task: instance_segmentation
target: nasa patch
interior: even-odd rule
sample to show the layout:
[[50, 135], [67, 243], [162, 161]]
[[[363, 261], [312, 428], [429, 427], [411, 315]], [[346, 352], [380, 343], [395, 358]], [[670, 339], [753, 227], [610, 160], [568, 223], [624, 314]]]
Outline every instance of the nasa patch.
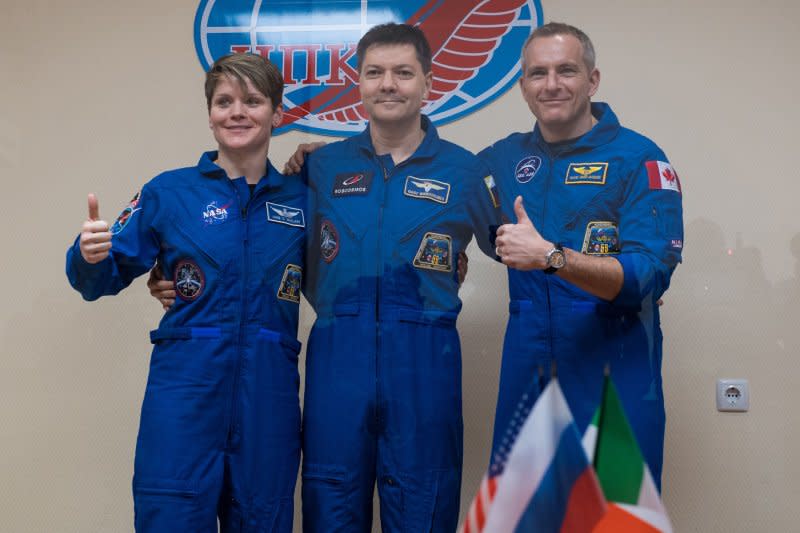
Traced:
[[407, 176], [404, 188], [404, 195], [414, 198], [431, 200], [438, 203], [445, 204], [448, 202], [450, 190], [450, 184], [445, 182], [431, 179], [419, 178], [412, 176]]
[[541, 166], [542, 160], [539, 156], [529, 156], [519, 161], [516, 166], [515, 173], [516, 180], [520, 183], [527, 183], [535, 176]]
[[205, 284], [205, 278], [202, 270], [196, 262], [190, 259], [182, 259], [176, 265], [173, 279], [178, 297], [187, 302], [193, 301], [199, 297], [203, 292]]
[[364, 171], [366, 172], [340, 174], [335, 177], [332, 194], [335, 197], [354, 195], [364, 195], [368, 194], [371, 186], [373, 175], [373, 171]]
[[300, 266], [292, 264], [287, 264], [283, 274], [277, 294], [277, 297], [282, 300], [290, 301], [296, 303], [300, 303], [300, 292], [302, 280], [302, 269]]
[[110, 230], [111, 235], [121, 232], [127, 225], [134, 213], [141, 209], [139, 206], [140, 194], [138, 191], [127, 206], [122, 211], [115, 221]]
[[585, 233], [582, 249], [583, 253], [589, 255], [601, 255], [616, 254], [620, 253], [618, 228], [613, 222], [607, 221], [592, 221], [587, 226]]
[[415, 267], [439, 271], [452, 272], [453, 268], [452, 243], [452, 239], [449, 235], [427, 232], [423, 237], [413, 262]]
[[431, 89], [423, 110], [437, 126], [460, 119], [487, 105], [511, 88], [520, 76], [519, 51], [528, 36], [543, 20], [541, 0], [436, 0], [370, 0], [350, 1], [242, 0], [236, 1], [200, 0], [194, 22], [194, 40], [196, 52], [205, 72], [217, 58], [230, 53], [252, 52], [267, 58], [281, 69], [285, 86], [283, 101], [284, 120], [274, 135], [295, 129], [326, 135], [347, 136], [361, 132], [367, 125], [368, 116], [361, 102], [358, 86], [356, 44], [371, 26], [386, 22], [407, 23], [419, 27], [430, 41], [433, 63]]
[[299, 208], [284, 205], [270, 202], [266, 202], [267, 219], [271, 222], [293, 226], [303, 228], [305, 227], [304, 211]]
[[594, 162], [590, 163], [571, 163], [568, 167], [565, 180], [565, 184], [592, 184], [601, 185], [605, 184], [608, 167], [608, 162]]
[[332, 262], [338, 253], [339, 249], [339, 236], [335, 227], [331, 221], [324, 219], [320, 225], [320, 254], [324, 261], [328, 263]]
[[203, 209], [202, 216], [204, 224], [209, 225], [214, 225], [224, 223], [228, 218], [228, 209], [232, 202], [229, 201], [228, 203], [222, 206], [218, 206], [216, 201], [212, 201]]

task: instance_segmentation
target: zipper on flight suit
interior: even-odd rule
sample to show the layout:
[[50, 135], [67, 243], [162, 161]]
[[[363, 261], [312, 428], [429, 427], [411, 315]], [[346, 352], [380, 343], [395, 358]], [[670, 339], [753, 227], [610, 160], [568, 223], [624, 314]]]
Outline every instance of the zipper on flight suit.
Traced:
[[241, 275], [240, 311], [237, 320], [237, 355], [235, 360], [230, 402], [230, 420], [226, 446], [232, 445], [238, 429], [240, 430], [238, 419], [239, 410], [237, 400], [245, 336], [246, 296], [248, 281], [248, 262], [249, 236], [248, 209], [252, 194], [243, 205], [239, 191], [235, 184], [231, 181], [240, 208], [242, 231], [241, 264], [243, 268]]
[[383, 181], [381, 200], [379, 207], [377, 233], [378, 238], [376, 258], [377, 256], [375, 306], [375, 332], [376, 336], [375, 367], [375, 420], [376, 434], [383, 429], [382, 418], [382, 411], [379, 378], [379, 362], [382, 343], [381, 334], [381, 316], [380, 312], [381, 290], [381, 276], [383, 268], [382, 251], [382, 245], [381, 241], [383, 224], [383, 215], [388, 187], [387, 186], [390, 176], [380, 156], [374, 155], [382, 171]]
[[382, 341], [381, 336], [381, 316], [380, 311], [382, 270], [383, 272], [382, 242], [383, 216], [386, 199], [388, 192], [388, 182], [398, 169], [404, 166], [411, 158], [411, 157], [395, 165], [391, 172], [387, 170], [380, 155], [372, 153], [380, 166], [383, 177], [383, 188], [381, 202], [379, 208], [377, 232], [378, 236], [377, 251], [378, 264], [376, 270], [376, 298], [375, 302], [376, 338], [375, 367], [376, 428], [383, 428], [381, 416], [382, 411], [380, 399], [379, 386], [379, 354], [381, 350]]
[[[555, 358], [553, 342], [553, 328], [551, 292], [551, 275], [543, 274], [546, 288], [547, 322], [549, 353], [549, 357], [551, 364]], [[548, 160], [548, 166], [549, 170], [545, 184], [544, 194], [543, 192], [542, 215], [541, 219], [543, 226], [546, 219], [547, 205], [547, 201], [549, 197], [549, 191], [553, 180], [554, 162], [555, 159], [549, 149], [546, 149]]]

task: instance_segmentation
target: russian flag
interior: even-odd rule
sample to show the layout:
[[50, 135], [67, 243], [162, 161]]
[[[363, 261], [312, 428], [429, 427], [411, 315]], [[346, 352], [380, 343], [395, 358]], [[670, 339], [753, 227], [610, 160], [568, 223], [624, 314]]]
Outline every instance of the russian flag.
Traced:
[[606, 502], [593, 469], [582, 446], [580, 436], [556, 378], [552, 378], [536, 402], [511, 449], [502, 474], [496, 477], [497, 485], [487, 511], [484, 532], [489, 533], [533, 532], [542, 533], [589, 533], [607, 511]]

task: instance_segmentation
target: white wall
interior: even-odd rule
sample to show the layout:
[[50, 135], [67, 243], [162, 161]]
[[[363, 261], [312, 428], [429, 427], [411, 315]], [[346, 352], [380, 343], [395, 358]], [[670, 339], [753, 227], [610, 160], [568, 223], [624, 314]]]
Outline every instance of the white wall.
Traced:
[[[789, 0], [672, 0], [543, 1], [545, 19], [568, 21], [586, 30], [595, 41], [602, 78], [598, 99], [611, 102], [623, 122], [657, 140], [680, 173], [684, 190], [686, 249], [663, 308], [665, 389], [668, 415], [663, 497], [678, 531], [796, 531], [800, 526], [799, 416], [793, 405], [800, 383], [800, 217], [795, 206], [799, 192], [796, 151], [800, 110], [797, 103], [800, 4]], [[102, 215], [112, 218], [148, 178], [163, 169], [193, 163], [202, 149], [214, 146], [206, 123], [201, 70], [193, 49], [192, 22], [198, 1], [3, 0], [0, 34], [0, 169], [4, 191], [0, 219], [4, 254], [0, 314], [0, 532], [113, 532], [133, 530], [130, 482], [134, 442], [150, 347], [145, 333], [156, 324], [161, 312], [140, 281], [119, 297], [86, 304], [68, 286], [63, 272], [64, 252], [85, 217], [85, 193], [97, 192]], [[473, 252], [460, 326], [464, 348], [465, 455], [464, 508], [475, 490], [488, 456], [507, 294], [503, 270]], [[529, 129], [533, 123], [516, 89], [488, 107], [441, 130], [443, 136], [476, 150], [512, 131]], [[742, 415], [716, 412], [713, 390], [719, 377], [746, 377], [751, 381], [751, 411]], [[281, 164], [305, 135], [292, 133], [273, 140], [272, 159]], [[312, 313], [304, 314], [304, 338]]]

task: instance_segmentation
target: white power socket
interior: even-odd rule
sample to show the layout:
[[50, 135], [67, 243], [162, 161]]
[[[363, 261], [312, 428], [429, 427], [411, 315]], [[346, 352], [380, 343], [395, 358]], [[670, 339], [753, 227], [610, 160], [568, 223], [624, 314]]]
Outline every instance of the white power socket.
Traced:
[[718, 379], [716, 389], [716, 403], [718, 411], [731, 412], [744, 412], [749, 410], [750, 393], [749, 392], [749, 384], [747, 379]]

